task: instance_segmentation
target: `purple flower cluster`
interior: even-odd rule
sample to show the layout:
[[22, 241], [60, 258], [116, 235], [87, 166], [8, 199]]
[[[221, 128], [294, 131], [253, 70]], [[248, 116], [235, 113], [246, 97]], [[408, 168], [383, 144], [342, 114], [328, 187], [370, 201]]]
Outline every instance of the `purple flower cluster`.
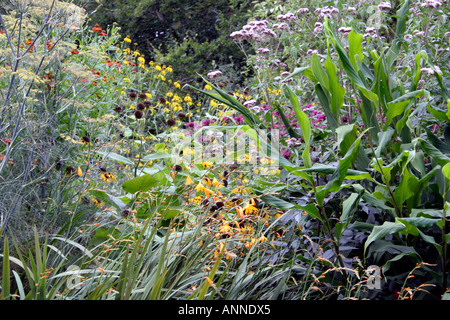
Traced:
[[266, 42], [272, 38], [276, 37], [276, 33], [272, 29], [268, 28], [268, 20], [262, 20], [260, 21], [252, 21], [247, 24], [243, 26], [241, 30], [233, 32], [229, 35], [235, 40], [240, 42], [246, 40], [250, 42], [262, 43]]
[[316, 15], [317, 14], [319, 19], [324, 19], [322, 18], [327, 17], [328, 19], [332, 19], [332, 15], [338, 13], [339, 13], [339, 9], [333, 6], [329, 7], [327, 6], [322, 8], [318, 8], [314, 11]]

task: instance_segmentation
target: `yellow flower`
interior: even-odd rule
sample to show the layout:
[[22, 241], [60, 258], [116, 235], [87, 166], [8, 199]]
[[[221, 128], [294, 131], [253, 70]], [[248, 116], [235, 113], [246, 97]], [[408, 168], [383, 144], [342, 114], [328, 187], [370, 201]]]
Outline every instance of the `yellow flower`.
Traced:
[[220, 184], [216, 178], [214, 176], [212, 183], [212, 185], [216, 187], [217, 186]]
[[145, 58], [142, 56], [141, 56], [136, 60], [141, 64], [145, 64]]
[[117, 180], [113, 173], [102, 172], [101, 175], [100, 175], [103, 180], [107, 182], [116, 181], [117, 181]]
[[204, 89], [205, 87], [205, 90], [212, 90], [212, 87], [209, 85], [205, 85]]
[[244, 207], [243, 209], [245, 214], [252, 214], [253, 212], [257, 212], [259, 209], [254, 206], [253, 205], [249, 203], [245, 203]]
[[241, 194], [248, 193], [250, 192], [248, 188], [246, 188], [243, 186], [239, 186], [235, 188], [232, 191], [232, 193], [237, 193]]
[[228, 223], [227, 223], [223, 225], [219, 231], [219, 232], [223, 233], [227, 233], [231, 231], [232, 230]]
[[196, 187], [197, 188], [195, 188], [197, 192], [204, 192], [206, 196], [207, 197], [208, 197], [213, 194], [213, 192], [204, 186], [203, 185], [200, 181]]
[[128, 35], [124, 38], [124, 42], [131, 43], [132, 41]]
[[98, 207], [100, 207], [102, 203], [100, 202], [102, 201], [97, 198], [92, 198], [92, 202]]
[[126, 76], [123, 80], [123, 82], [131, 82], [131, 80], [127, 77]]
[[260, 242], [265, 242], [269, 240], [261, 233], [261, 237], [259, 239]]
[[193, 185], [194, 183], [192, 179], [188, 176], [186, 177], [186, 181], [185, 185]]
[[213, 164], [214, 163], [210, 161], [206, 161], [202, 163], [203, 167], [204, 168], [208, 168], [212, 166]]

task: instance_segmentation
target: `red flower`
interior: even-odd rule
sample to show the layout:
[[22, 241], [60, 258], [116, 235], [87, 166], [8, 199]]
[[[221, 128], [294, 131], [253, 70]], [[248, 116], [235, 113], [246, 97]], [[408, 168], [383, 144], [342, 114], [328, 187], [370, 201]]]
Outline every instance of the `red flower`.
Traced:
[[102, 31], [102, 27], [101, 29], [100, 27], [97, 23], [92, 29], [93, 31], [100, 32]]
[[79, 51], [75, 49], [71, 51], [71, 53], [77, 55], [75, 54], [79, 54]]

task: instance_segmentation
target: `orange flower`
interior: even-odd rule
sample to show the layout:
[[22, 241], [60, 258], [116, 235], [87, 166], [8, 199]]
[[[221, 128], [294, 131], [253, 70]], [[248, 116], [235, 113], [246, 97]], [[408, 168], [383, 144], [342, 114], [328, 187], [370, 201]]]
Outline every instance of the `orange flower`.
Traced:
[[100, 32], [102, 31], [102, 29], [97, 23], [92, 29], [93, 31]]
[[237, 205], [236, 210], [237, 214], [238, 212], [239, 218], [243, 219], [244, 217], [244, 209], [242, 207], [238, 206]]

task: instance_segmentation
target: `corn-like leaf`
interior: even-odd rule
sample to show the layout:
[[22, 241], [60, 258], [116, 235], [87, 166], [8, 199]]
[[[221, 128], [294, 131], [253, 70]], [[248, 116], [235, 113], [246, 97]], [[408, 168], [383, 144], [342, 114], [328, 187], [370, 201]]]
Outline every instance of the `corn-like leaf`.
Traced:
[[305, 167], [311, 167], [312, 164], [310, 154], [310, 141], [312, 132], [311, 129], [311, 125], [307, 115], [303, 111], [299, 103], [298, 98], [289, 86], [285, 86], [286, 93], [294, 109], [295, 114], [298, 122], [301, 129], [302, 133], [305, 143], [304, 150], [302, 154], [302, 157], [304, 161]]

